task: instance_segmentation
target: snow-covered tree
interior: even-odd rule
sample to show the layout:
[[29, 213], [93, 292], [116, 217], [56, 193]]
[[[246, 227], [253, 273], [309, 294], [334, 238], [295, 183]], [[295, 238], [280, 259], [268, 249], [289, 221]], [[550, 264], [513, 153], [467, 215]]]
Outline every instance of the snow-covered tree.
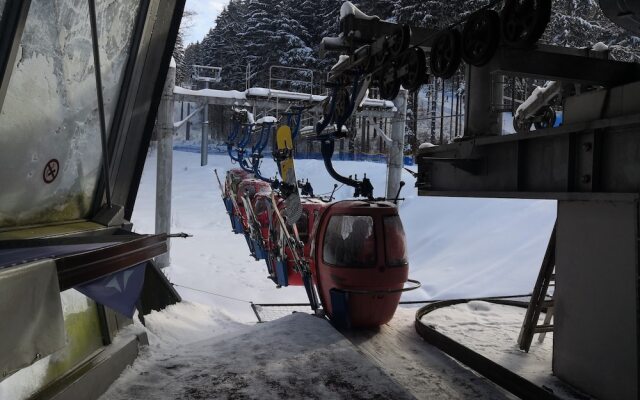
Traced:
[[239, 89], [244, 86], [246, 65], [248, 52], [246, 47], [247, 43], [243, 36], [246, 31], [246, 4], [241, 0], [232, 0], [220, 14], [216, 20], [215, 28], [211, 29], [201, 43], [201, 64], [209, 66], [217, 66], [222, 67], [222, 87], [229, 89]]
[[640, 38], [633, 36], [628, 32], [614, 24], [604, 16], [596, 0], [559, 0], [553, 2], [553, 15], [542, 40], [547, 43], [562, 46], [582, 48], [586, 47], [591, 48], [596, 42], [602, 42], [610, 47], [612, 58], [624, 61], [640, 61]]
[[[336, 54], [319, 57], [318, 50], [321, 39], [326, 36], [337, 36], [339, 27], [339, 13], [343, 0], [231, 0], [215, 21], [215, 25], [197, 47], [187, 47], [192, 52], [199, 51], [198, 55], [189, 55], [188, 60], [197, 59], [200, 64], [223, 67], [221, 86], [225, 88], [242, 89], [245, 83], [245, 73], [250, 62], [252, 75], [251, 84], [255, 86], [268, 86], [269, 66], [280, 65], [312, 68], [318, 72], [314, 75], [316, 82], [320, 81], [336, 60]], [[547, 43], [576, 47], [592, 46], [596, 42], [601, 41], [610, 46], [612, 54], [617, 60], [640, 60], [640, 38], [634, 37], [615, 25], [604, 16], [598, 6], [597, 0], [555, 0], [553, 4], [553, 16], [543, 39]], [[359, 0], [353, 2], [364, 12], [388, 20], [419, 26], [439, 29], [459, 21], [472, 12], [487, 4], [487, 0], [452, 0], [445, 2], [433, 0]]]
[[187, 77], [188, 79], [187, 71], [184, 60], [185, 56], [185, 50], [183, 42], [183, 35], [180, 31], [177, 36], [175, 46], [174, 45], [173, 57], [176, 63], [176, 85], [180, 85], [184, 83]]

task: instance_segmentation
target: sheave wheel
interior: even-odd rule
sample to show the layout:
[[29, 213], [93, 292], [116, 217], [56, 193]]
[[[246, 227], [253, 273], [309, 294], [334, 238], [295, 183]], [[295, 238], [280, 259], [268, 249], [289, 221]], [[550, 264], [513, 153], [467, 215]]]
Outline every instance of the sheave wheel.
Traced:
[[462, 59], [470, 65], [479, 66], [485, 65], [492, 58], [496, 51], [500, 40], [500, 18], [498, 12], [491, 10], [481, 10], [472, 14], [465, 24], [462, 33]]
[[502, 24], [502, 37], [506, 44], [516, 47], [529, 47], [539, 40], [546, 28], [549, 22], [551, 13], [551, 0], [505, 0], [504, 6], [501, 12]]
[[551, 106], [544, 106], [538, 113], [539, 120], [533, 123], [536, 129], [544, 129], [551, 128], [555, 125], [556, 121], [556, 114]]
[[388, 100], [392, 100], [396, 98], [400, 90], [401, 84], [400, 80], [397, 77], [395, 68], [390, 68], [390, 69], [380, 74], [379, 81], [379, 85], [380, 95], [382, 99]]
[[461, 39], [460, 34], [457, 30], [449, 29], [445, 29], [437, 34], [433, 41], [430, 56], [430, 63], [431, 73], [436, 77], [446, 79], [451, 78], [458, 68], [461, 61]]
[[418, 90], [425, 80], [426, 76], [426, 57], [424, 51], [418, 47], [413, 47], [406, 54], [404, 61], [408, 72], [402, 77], [401, 82], [405, 89], [412, 91]]

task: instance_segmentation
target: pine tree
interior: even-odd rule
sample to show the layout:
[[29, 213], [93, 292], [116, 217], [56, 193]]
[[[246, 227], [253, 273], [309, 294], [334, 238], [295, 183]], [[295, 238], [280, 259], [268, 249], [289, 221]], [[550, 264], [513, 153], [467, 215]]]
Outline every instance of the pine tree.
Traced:
[[604, 16], [596, 0], [579, 1], [575, 0], [559, 0], [553, 2], [553, 15], [542, 40], [547, 43], [561, 46], [583, 48], [591, 48], [596, 42], [602, 42], [610, 47], [612, 58], [624, 61], [640, 61], [640, 38], [632, 36], [628, 32], [614, 24]]
[[217, 18], [215, 28], [211, 29], [202, 42], [202, 64], [209, 66], [217, 66], [222, 67], [222, 79], [221, 86], [226, 89], [240, 89], [244, 87], [247, 56], [246, 41], [243, 36], [246, 31], [246, 10], [245, 3], [239, 0], [232, 0]]
[[[243, 89], [245, 85], [245, 72], [250, 62], [252, 74], [251, 86], [268, 86], [269, 66], [276, 65], [314, 68], [314, 81], [320, 82], [337, 59], [337, 55], [331, 53], [324, 57], [318, 55], [319, 44], [324, 36], [338, 36], [340, 10], [343, 0], [231, 0], [215, 21], [215, 25], [200, 43], [187, 47], [185, 64], [190, 65], [197, 60], [198, 64], [223, 67], [221, 87], [229, 89]], [[614, 58], [627, 61], [640, 60], [640, 38], [632, 36], [604, 17], [596, 0], [555, 0], [553, 4], [553, 14], [551, 22], [543, 38], [544, 42], [563, 46], [582, 47], [592, 46], [596, 42], [601, 41], [610, 46]], [[417, 26], [440, 29], [460, 20], [486, 4], [486, 0], [452, 0], [445, 2], [433, 0], [361, 0], [353, 2], [366, 14], [378, 16], [382, 19]]]
[[193, 72], [193, 65], [198, 65], [202, 64], [200, 58], [203, 52], [202, 51], [200, 42], [196, 42], [187, 46], [184, 53], [184, 58], [183, 63], [185, 67], [185, 75], [183, 85], [191, 81], [191, 76]]
[[280, 27], [276, 20], [276, 2], [273, 0], [252, 0], [247, 4], [246, 15], [246, 31], [242, 34], [247, 52], [247, 62], [251, 62], [251, 67], [255, 74], [252, 80], [252, 85], [264, 87], [268, 86], [269, 72], [269, 66], [279, 64], [277, 57], [277, 50], [278, 40], [277, 29]]
[[188, 76], [187, 71], [184, 60], [185, 56], [185, 51], [183, 43], [183, 32], [179, 30], [176, 40], [173, 53], [173, 57], [176, 63], [176, 85], [182, 85], [185, 81]]

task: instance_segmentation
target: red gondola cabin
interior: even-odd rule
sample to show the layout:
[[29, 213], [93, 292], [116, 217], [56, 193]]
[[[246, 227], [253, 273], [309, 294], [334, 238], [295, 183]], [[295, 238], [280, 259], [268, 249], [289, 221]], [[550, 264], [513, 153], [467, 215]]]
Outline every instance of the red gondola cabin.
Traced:
[[349, 200], [338, 202], [329, 206], [316, 222], [317, 226], [314, 230], [314, 249], [312, 269], [321, 301], [328, 316], [339, 325], [354, 327], [370, 327], [382, 325], [391, 319], [398, 305], [402, 289], [408, 277], [408, 266], [405, 236], [397, 207], [390, 202]]

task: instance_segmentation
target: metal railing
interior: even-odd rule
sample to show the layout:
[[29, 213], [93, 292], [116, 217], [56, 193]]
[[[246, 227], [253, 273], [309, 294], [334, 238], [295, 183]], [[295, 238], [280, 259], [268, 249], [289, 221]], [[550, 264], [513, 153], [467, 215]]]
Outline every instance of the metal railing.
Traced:
[[[287, 83], [300, 84], [300, 86], [309, 86], [309, 93], [313, 96], [314, 78], [314, 71], [310, 69], [284, 66], [280, 66], [272, 65], [269, 69], [269, 90], [278, 89], [273, 87], [273, 82], [283, 82]], [[301, 72], [308, 75], [310, 77], [309, 80], [303, 79], [297, 79], [286, 77], [274, 77], [274, 69], [276, 70], [294, 71], [296, 74]]]

